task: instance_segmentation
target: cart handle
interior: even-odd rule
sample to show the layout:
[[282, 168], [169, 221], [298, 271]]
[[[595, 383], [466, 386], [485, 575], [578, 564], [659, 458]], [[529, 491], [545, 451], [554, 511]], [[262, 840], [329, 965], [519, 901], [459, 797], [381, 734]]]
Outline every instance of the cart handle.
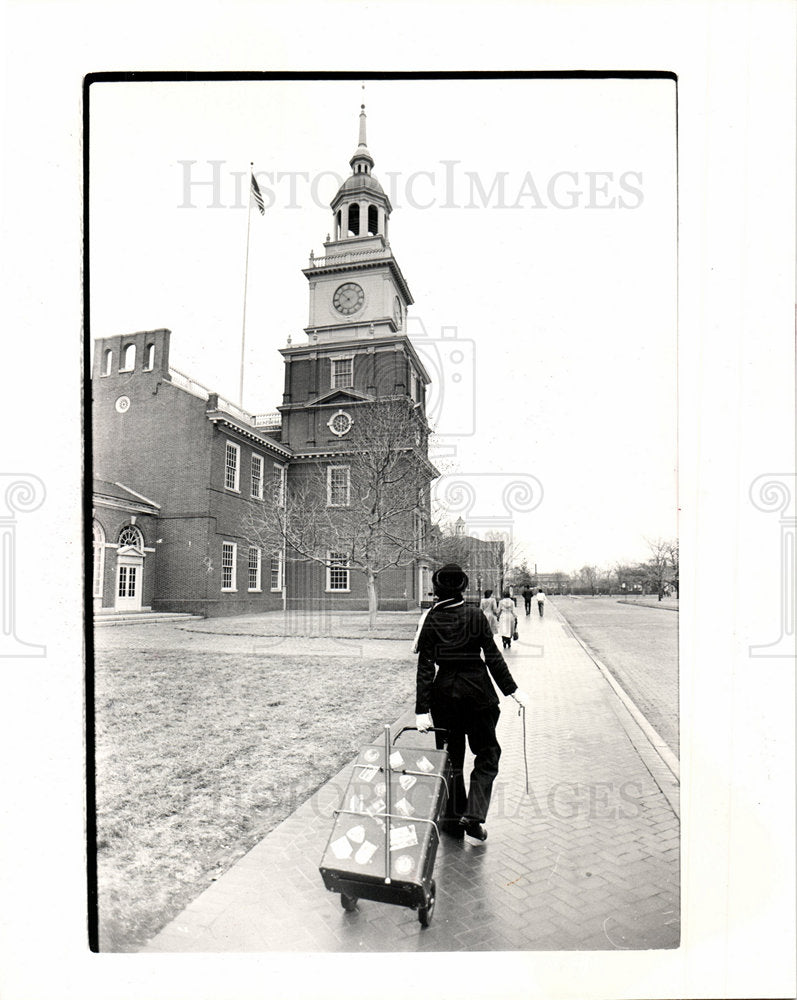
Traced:
[[[394, 746], [399, 738], [405, 731], [418, 731], [417, 726], [405, 726], [394, 737], [392, 742]], [[445, 733], [449, 730], [439, 727], [431, 727], [425, 732], [441, 732]]]

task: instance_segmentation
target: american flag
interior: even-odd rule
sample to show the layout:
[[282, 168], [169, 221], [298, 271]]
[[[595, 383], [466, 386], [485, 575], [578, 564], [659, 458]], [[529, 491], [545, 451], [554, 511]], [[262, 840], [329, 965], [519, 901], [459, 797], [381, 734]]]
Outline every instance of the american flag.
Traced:
[[265, 214], [264, 200], [253, 172], [251, 174], [251, 193], [257, 205], [261, 215]]

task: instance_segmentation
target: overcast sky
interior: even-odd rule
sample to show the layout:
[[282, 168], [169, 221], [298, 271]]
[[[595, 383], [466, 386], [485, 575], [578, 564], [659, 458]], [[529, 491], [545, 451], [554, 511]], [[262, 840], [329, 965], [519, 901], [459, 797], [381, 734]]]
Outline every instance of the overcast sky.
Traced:
[[[646, 539], [677, 534], [676, 207], [675, 84], [666, 80], [515, 80], [507, 81], [367, 81], [349, 81], [95, 84], [91, 89], [91, 337], [166, 326], [172, 330], [171, 365], [236, 402], [238, 397], [247, 219], [246, 172], [252, 159], [269, 208], [251, 216], [244, 407], [254, 412], [273, 410], [281, 401], [283, 366], [278, 347], [306, 342], [308, 287], [301, 270], [331, 230], [330, 202], [357, 144], [359, 105], [365, 99], [374, 172], [393, 201], [390, 242], [414, 297], [409, 327], [435, 383], [429, 409], [437, 425], [437, 465], [450, 477], [471, 482], [474, 500], [465, 517], [474, 532], [510, 528], [522, 554], [543, 573], [646, 558]], [[533, 510], [506, 510], [500, 498], [513, 480], [531, 486]], [[218, 161], [219, 188], [190, 183], [212, 179], [211, 161]]]

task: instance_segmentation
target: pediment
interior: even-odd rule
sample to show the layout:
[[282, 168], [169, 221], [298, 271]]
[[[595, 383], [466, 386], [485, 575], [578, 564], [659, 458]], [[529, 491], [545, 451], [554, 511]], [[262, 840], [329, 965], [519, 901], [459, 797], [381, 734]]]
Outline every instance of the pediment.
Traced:
[[373, 401], [373, 397], [356, 391], [352, 389], [334, 389], [310, 401], [305, 404], [306, 408], [310, 408], [321, 405], [342, 405], [363, 402], [369, 402]]

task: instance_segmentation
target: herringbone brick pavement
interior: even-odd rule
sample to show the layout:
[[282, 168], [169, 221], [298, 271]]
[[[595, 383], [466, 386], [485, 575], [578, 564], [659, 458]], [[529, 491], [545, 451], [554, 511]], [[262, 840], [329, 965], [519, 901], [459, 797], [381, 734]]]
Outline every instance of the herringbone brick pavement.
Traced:
[[[345, 768], [167, 925], [143, 950], [152, 952], [301, 951], [443, 951], [673, 948], [679, 944], [679, 832], [677, 783], [550, 603], [544, 619], [521, 619], [522, 638], [506, 656], [516, 680], [532, 697], [526, 718], [528, 788], [526, 792], [522, 719], [512, 698], [503, 700], [498, 735], [504, 751], [487, 824], [489, 836], [485, 844], [443, 838], [436, 861], [437, 903], [430, 927], [422, 929], [413, 910], [364, 900], [353, 914], [342, 910], [338, 896], [325, 890], [317, 868], [350, 770]], [[409, 714], [394, 727], [413, 721]]]

